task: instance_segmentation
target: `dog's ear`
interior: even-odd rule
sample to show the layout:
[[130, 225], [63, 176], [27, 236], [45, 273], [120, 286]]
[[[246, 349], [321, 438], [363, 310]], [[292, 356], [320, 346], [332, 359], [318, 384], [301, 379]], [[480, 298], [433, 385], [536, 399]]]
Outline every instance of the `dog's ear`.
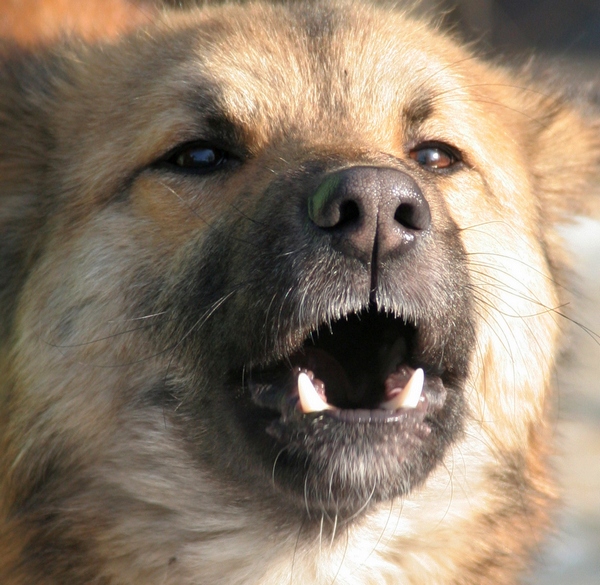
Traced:
[[[559, 68], [550, 76], [546, 76], [541, 85], [529, 93], [529, 109], [531, 145], [529, 154], [531, 158], [532, 179], [540, 201], [542, 216], [552, 223], [567, 221], [575, 215], [586, 215], [600, 219], [600, 84], [578, 82], [576, 78], [563, 76], [562, 86], [558, 85]], [[561, 87], [560, 96], [555, 95], [556, 87]]]
[[13, 310], [14, 299], [32, 260], [35, 256], [38, 242], [43, 236], [42, 220], [50, 203], [51, 196], [47, 184], [47, 164], [52, 155], [53, 139], [48, 127], [49, 106], [52, 101], [51, 79], [54, 67], [53, 62], [42, 57], [28, 55], [12, 47], [3, 49], [0, 59], [0, 341], [8, 326]]

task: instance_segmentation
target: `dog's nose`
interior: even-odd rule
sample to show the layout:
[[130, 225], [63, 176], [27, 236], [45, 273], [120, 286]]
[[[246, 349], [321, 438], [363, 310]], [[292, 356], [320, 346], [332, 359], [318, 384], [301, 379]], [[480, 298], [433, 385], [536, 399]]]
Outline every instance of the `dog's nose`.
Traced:
[[356, 166], [327, 175], [308, 201], [308, 215], [313, 224], [332, 236], [332, 245], [345, 254], [357, 257], [365, 262], [371, 261], [375, 251], [379, 260], [392, 253], [403, 253], [414, 247], [418, 240], [431, 226], [431, 216], [429, 206], [416, 182], [406, 173], [392, 168], [380, 167]]

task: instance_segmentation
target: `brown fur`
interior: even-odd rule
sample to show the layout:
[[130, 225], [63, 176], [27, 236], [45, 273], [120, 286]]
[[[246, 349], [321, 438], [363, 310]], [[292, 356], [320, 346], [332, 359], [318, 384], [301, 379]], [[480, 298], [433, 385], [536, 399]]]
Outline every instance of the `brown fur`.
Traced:
[[[600, 158], [599, 122], [534, 82], [527, 71], [511, 71], [482, 61], [431, 26], [403, 12], [350, 3], [308, 6], [230, 5], [162, 15], [144, 29], [109, 44], [60, 46], [37, 55], [6, 55], [0, 73], [0, 582], [4, 585], [84, 583], [107, 584], [430, 584], [507, 584], [517, 582], [548, 527], [556, 492], [546, 464], [551, 448], [552, 384], [564, 321], [564, 258], [556, 226], [594, 206]], [[213, 365], [241, 360], [245, 371], [260, 361], [264, 346], [285, 354], [307, 334], [271, 339], [268, 300], [280, 311], [275, 333], [300, 316], [288, 311], [281, 284], [293, 277], [309, 308], [314, 290], [328, 285], [317, 263], [304, 263], [301, 245], [287, 245], [289, 217], [277, 214], [315, 172], [310, 165], [344, 169], [362, 165], [401, 168], [415, 177], [430, 204], [433, 225], [453, 247], [449, 253], [469, 275], [466, 288], [445, 259], [412, 294], [446, 283], [474, 301], [466, 316], [475, 340], [463, 382], [464, 418], [440, 460], [419, 484], [387, 499], [361, 499], [359, 514], [344, 514], [295, 496], [275, 480], [278, 460], [265, 473], [228, 409], [234, 392]], [[225, 174], [192, 175], [157, 165], [174, 147], [200, 138], [236, 154]], [[448, 174], [421, 169], [408, 153], [428, 140], [450, 144], [462, 153], [462, 167]], [[444, 292], [432, 292], [428, 313], [442, 312], [435, 335], [444, 336]], [[375, 297], [382, 307], [400, 303], [393, 292]], [[357, 471], [340, 459], [339, 468], [353, 478]], [[290, 273], [289, 257], [302, 267], [302, 274]], [[318, 297], [333, 304], [343, 290]], [[265, 312], [264, 330], [252, 320]]]

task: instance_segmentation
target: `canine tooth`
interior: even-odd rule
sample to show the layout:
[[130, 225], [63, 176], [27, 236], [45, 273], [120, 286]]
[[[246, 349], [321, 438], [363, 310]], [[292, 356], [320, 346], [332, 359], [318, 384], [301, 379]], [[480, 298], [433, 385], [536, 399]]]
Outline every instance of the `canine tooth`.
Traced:
[[420, 399], [424, 383], [424, 372], [421, 368], [417, 368], [414, 372], [402, 391], [391, 400], [383, 403], [382, 407], [387, 410], [396, 410], [400, 408], [408, 408], [412, 409], [416, 407]]
[[303, 413], [320, 412], [324, 410], [332, 409], [333, 407], [323, 400], [318, 394], [308, 375], [304, 373], [300, 373], [298, 376], [298, 390], [301, 409]]

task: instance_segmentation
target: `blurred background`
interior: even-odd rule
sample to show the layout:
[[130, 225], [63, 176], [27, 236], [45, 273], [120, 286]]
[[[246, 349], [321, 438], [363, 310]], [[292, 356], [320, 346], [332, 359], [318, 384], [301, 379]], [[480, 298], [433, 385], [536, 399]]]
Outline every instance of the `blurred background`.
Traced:
[[[537, 568], [527, 581], [527, 585], [600, 585], [600, 223], [582, 219], [564, 231], [564, 237], [574, 255], [574, 264], [578, 276], [574, 286], [577, 302], [570, 313], [579, 325], [574, 325], [565, 365], [557, 373], [556, 422], [559, 450], [554, 461], [557, 476], [562, 484], [564, 505], [557, 517], [557, 532], [539, 552]], [[465, 40], [476, 41], [479, 52], [507, 60], [523, 60], [535, 55], [558, 72], [554, 78], [574, 95], [583, 94], [600, 109], [600, 0], [421, 0], [424, 9], [433, 14], [442, 14], [445, 25], [458, 29]], [[89, 2], [85, 0], [0, 0], [0, 37], [10, 37], [24, 44], [37, 44], [52, 40], [60, 28], [72, 28], [91, 39], [121, 32], [151, 18], [158, 4], [185, 5], [195, 0], [108, 0]]]
[[592, 58], [599, 55], [600, 47], [600, 2], [596, 0], [443, 0], [432, 2], [428, 0], [429, 4], [446, 9], [449, 20], [455, 22], [472, 38], [481, 38], [489, 47], [509, 53], [516, 52], [522, 53], [531, 49], [565, 55], [574, 55]]

